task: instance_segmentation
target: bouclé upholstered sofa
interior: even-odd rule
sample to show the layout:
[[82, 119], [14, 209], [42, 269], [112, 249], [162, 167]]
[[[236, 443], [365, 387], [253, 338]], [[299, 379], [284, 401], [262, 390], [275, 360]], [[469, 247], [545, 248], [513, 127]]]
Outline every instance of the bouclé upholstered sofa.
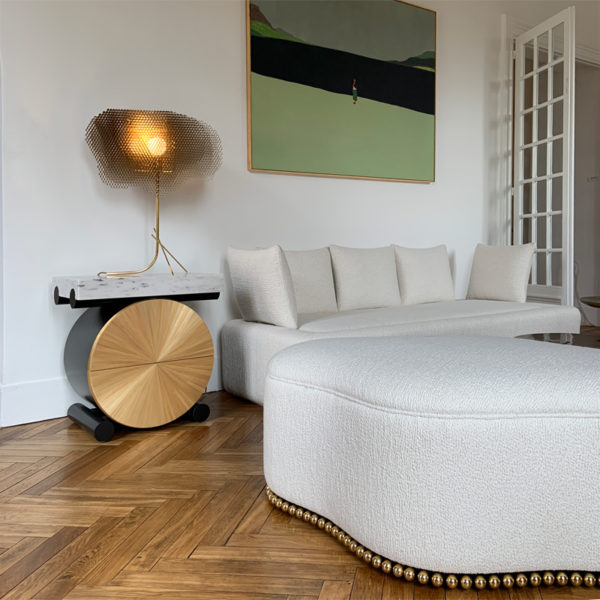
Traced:
[[376, 248], [349, 248], [338, 246], [302, 251], [284, 251], [278, 246], [255, 250], [228, 249], [228, 262], [233, 289], [242, 318], [230, 321], [224, 327], [221, 334], [223, 381], [225, 389], [231, 393], [262, 404], [267, 367], [272, 357], [285, 348], [301, 342], [323, 338], [335, 338], [454, 335], [514, 337], [536, 333], [578, 333], [580, 326], [580, 312], [574, 307], [526, 302], [526, 293], [533, 252], [533, 245], [501, 247], [480, 246], [475, 251], [466, 300], [456, 300], [447, 249], [443, 246], [416, 249], [391, 246]]

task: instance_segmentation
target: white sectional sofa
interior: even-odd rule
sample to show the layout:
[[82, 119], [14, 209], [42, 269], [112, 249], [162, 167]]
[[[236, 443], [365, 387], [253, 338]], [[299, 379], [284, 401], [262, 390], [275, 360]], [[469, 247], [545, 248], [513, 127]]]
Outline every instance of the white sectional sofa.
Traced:
[[411, 249], [395, 246], [367, 249], [358, 249], [333, 246], [316, 250], [284, 252], [279, 246], [256, 250], [229, 249], [228, 262], [233, 288], [242, 318], [227, 322], [221, 333], [223, 384], [228, 392], [262, 404], [267, 366], [272, 357], [283, 348], [302, 342], [322, 338], [457, 335], [478, 335], [511, 337], [536, 333], [578, 333], [580, 326], [580, 312], [574, 307], [525, 302], [533, 249], [531, 245], [512, 247], [491, 247], [480, 245], [476, 248], [466, 300], [456, 300], [446, 246], [423, 249]]

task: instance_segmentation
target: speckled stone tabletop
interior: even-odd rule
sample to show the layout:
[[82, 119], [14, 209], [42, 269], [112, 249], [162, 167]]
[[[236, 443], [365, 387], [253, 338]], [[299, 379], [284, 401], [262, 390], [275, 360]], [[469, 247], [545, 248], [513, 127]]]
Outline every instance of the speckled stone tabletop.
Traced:
[[74, 291], [75, 299], [79, 301], [158, 296], [172, 296], [221, 292], [223, 285], [223, 274], [177, 273], [173, 275], [167, 273], [152, 273], [134, 277], [112, 278], [101, 278], [97, 276], [60, 276], [52, 278], [52, 291], [58, 288], [59, 296], [69, 298], [72, 289]]

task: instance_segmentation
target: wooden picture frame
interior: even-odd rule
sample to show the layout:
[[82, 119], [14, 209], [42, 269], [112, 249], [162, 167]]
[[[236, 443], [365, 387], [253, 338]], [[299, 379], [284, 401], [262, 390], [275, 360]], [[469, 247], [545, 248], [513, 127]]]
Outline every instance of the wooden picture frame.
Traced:
[[246, 0], [247, 18], [247, 69], [248, 167], [250, 171], [259, 172], [430, 183], [435, 181], [435, 128], [437, 40], [437, 12], [399, 0], [345, 0], [310, 2], [303, 0]]

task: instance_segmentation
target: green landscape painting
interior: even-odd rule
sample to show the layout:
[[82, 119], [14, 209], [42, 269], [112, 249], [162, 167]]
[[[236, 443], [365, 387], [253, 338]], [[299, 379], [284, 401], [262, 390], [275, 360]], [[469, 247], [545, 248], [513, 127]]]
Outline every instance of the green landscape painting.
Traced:
[[259, 171], [427, 182], [435, 180], [435, 114], [436, 12], [397, 0], [248, 0], [248, 69], [249, 169]]

